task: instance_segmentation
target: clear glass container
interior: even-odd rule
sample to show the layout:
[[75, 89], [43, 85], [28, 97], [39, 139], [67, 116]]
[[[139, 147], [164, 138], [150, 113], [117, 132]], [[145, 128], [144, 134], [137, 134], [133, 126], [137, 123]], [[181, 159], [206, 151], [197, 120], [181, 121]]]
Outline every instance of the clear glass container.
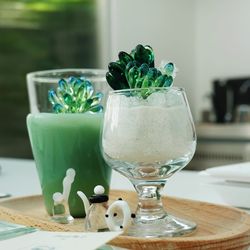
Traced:
[[108, 196], [102, 193], [100, 194], [96, 194], [96, 193], [90, 197], [89, 200], [91, 204], [87, 213], [85, 220], [85, 230], [91, 232], [98, 232], [109, 231], [109, 230], [106, 223], [105, 217], [107, 213], [108, 207]]
[[166, 212], [162, 204], [160, 193], [168, 179], [187, 165], [192, 158], [196, 148], [196, 135], [192, 117], [184, 90], [179, 88], [171, 87], [166, 88], [127, 89], [109, 92], [109, 95], [106, 107], [102, 137], [102, 152], [107, 163], [114, 169], [129, 179], [137, 192], [138, 196], [138, 204], [136, 214], [132, 224], [127, 231], [127, 235], [139, 237], [166, 237], [178, 236], [193, 232], [196, 227], [195, 223], [174, 217]]

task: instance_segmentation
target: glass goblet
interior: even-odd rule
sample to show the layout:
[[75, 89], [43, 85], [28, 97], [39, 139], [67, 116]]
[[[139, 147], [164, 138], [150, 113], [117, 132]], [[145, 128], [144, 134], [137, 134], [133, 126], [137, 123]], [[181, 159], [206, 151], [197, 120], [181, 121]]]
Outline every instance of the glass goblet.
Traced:
[[138, 204], [136, 212], [136, 216], [133, 220], [132, 224], [126, 232], [127, 235], [139, 237], [168, 237], [177, 236], [192, 232], [196, 227], [195, 223], [169, 215], [164, 209], [162, 203], [160, 194], [166, 182], [172, 175], [186, 166], [192, 158], [194, 154], [196, 146], [196, 136], [192, 117], [184, 89], [172, 87], [166, 88], [130, 89], [114, 91], [109, 92], [104, 121], [102, 135], [102, 151], [104, 158], [109, 166], [129, 179], [137, 192], [138, 196]]

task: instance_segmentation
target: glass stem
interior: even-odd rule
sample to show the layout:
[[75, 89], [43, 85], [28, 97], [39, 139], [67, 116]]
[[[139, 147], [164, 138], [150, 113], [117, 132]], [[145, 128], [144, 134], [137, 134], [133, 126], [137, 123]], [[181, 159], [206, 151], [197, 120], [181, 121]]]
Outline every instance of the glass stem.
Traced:
[[166, 217], [167, 214], [163, 207], [160, 194], [164, 186], [166, 181], [164, 180], [165, 181], [146, 182], [140, 183], [142, 182], [132, 181], [132, 183], [137, 191], [138, 197], [138, 204], [136, 214], [136, 220], [139, 221], [149, 221], [159, 219]]

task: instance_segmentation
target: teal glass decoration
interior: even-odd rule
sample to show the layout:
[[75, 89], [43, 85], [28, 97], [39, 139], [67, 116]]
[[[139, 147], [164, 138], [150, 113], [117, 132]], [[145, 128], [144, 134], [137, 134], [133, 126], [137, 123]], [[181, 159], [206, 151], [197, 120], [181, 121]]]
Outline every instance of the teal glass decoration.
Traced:
[[119, 60], [115, 62], [111, 62], [108, 67], [109, 71], [107, 72], [106, 77], [107, 81], [111, 87], [115, 90], [126, 89], [143, 88], [162, 87], [168, 87], [172, 86], [173, 82], [176, 72], [176, 68], [174, 63], [170, 62], [165, 63], [160, 69], [154, 68], [154, 53], [152, 48], [148, 45], [144, 46], [140, 44], [132, 50], [130, 54], [123, 51], [121, 51], [118, 55]]
[[93, 96], [94, 90], [93, 86], [90, 81], [83, 77], [78, 78], [76, 77], [71, 77], [68, 79], [63, 79], [59, 80], [57, 90], [51, 89], [48, 93], [48, 98], [53, 107], [54, 113], [79, 113], [90, 112], [95, 113], [102, 112], [104, 108], [100, 104], [103, 94], [99, 92], [94, 95]]

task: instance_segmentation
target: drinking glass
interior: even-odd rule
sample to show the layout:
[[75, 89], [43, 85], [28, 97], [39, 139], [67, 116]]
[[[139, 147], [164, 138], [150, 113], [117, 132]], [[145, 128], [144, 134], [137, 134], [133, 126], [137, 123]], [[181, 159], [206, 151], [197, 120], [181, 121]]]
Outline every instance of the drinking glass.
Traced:
[[109, 166], [129, 179], [137, 192], [138, 196], [138, 204], [136, 212], [136, 216], [131, 225], [126, 232], [126, 235], [140, 237], [168, 237], [177, 236], [192, 232], [196, 227], [196, 223], [177, 218], [167, 213], [163, 207], [160, 194], [167, 180], [173, 175], [187, 165], [192, 158], [194, 154], [196, 146], [196, 136], [192, 117], [184, 89], [172, 87], [170, 88], [130, 89], [114, 91], [109, 92], [109, 95], [104, 116], [104, 121], [102, 135], [102, 151], [104, 158]]
[[52, 106], [48, 98], [48, 91], [51, 89], [56, 89], [58, 85], [58, 81], [63, 78], [76, 77], [80, 77], [84, 76], [86, 79], [90, 80], [94, 87], [94, 93], [99, 92], [103, 93], [103, 96], [101, 104], [105, 107], [107, 97], [108, 95], [108, 91], [111, 90], [109, 86], [106, 81], [105, 75], [107, 71], [100, 69], [78, 69], [72, 68], [74, 69], [61, 69], [47, 70], [32, 72], [27, 74], [27, 85], [29, 97], [30, 113], [52, 112]]

